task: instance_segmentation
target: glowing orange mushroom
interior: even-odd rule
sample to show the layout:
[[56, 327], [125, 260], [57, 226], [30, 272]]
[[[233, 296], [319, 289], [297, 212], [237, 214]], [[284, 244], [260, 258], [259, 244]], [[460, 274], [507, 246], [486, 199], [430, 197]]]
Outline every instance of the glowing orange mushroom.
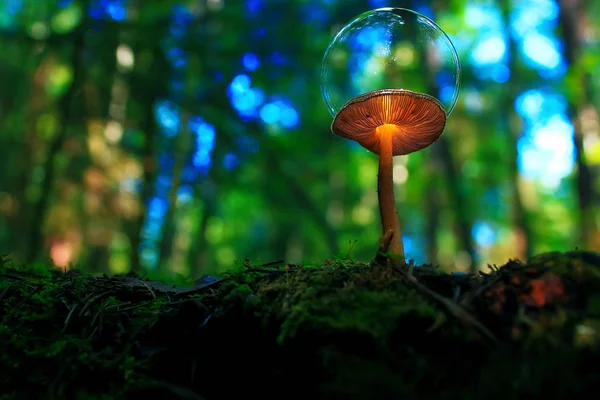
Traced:
[[437, 140], [443, 132], [446, 121], [446, 112], [438, 100], [431, 96], [403, 89], [385, 89], [370, 92], [353, 98], [344, 105], [336, 115], [332, 124], [332, 130], [335, 134], [355, 141], [367, 149], [379, 155], [378, 196], [383, 235], [391, 231], [393, 235], [389, 250], [392, 254], [404, 257], [401, 231], [394, 198], [393, 183], [393, 156], [404, 155], [423, 149]]

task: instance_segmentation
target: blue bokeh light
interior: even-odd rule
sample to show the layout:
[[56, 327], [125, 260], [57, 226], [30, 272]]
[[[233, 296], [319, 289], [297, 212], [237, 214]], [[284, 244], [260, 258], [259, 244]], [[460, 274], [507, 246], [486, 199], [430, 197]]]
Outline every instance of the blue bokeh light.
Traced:
[[523, 38], [522, 49], [527, 58], [534, 66], [541, 67], [548, 69], [554, 69], [560, 66], [561, 62], [563, 62], [558, 42], [547, 36], [536, 32], [528, 32]]
[[106, 12], [113, 20], [118, 21], [124, 21], [127, 15], [127, 10], [125, 6], [123, 1], [112, 0], [108, 3], [106, 7]]
[[254, 14], [259, 13], [262, 9], [264, 4], [264, 0], [247, 0], [246, 3], [246, 7], [249, 13]]
[[184, 37], [187, 32], [188, 25], [191, 23], [194, 18], [192, 13], [186, 6], [182, 5], [174, 5], [171, 11], [171, 23], [169, 29], [171, 35], [175, 38], [179, 39]]
[[497, 64], [492, 67], [491, 75], [491, 79], [498, 83], [503, 83], [507, 82], [510, 78], [511, 74], [511, 72], [508, 66], [504, 64]]
[[374, 8], [379, 8], [387, 6], [389, 3], [389, 1], [387, 0], [369, 0], [369, 7]]
[[450, 102], [454, 96], [455, 92], [455, 87], [453, 86], [446, 85], [441, 87], [439, 92], [440, 100], [443, 102]]
[[238, 111], [240, 115], [250, 117], [255, 117], [257, 112], [258, 107], [264, 102], [264, 94], [261, 89], [253, 88], [239, 93], [235, 93], [231, 98], [231, 103], [234, 108]]
[[148, 206], [149, 213], [148, 214], [151, 218], [156, 219], [164, 217], [166, 213], [168, 207], [166, 201], [162, 198], [154, 197], [150, 199]]
[[511, 28], [517, 37], [521, 37], [531, 30], [551, 30], [555, 28], [557, 23], [559, 12], [559, 6], [555, 0], [519, 0], [512, 3], [511, 23]]
[[519, 45], [519, 50], [523, 54], [525, 63], [530, 67], [538, 70], [542, 77], [551, 79], [562, 76], [566, 73], [566, 62], [562, 54], [563, 43], [557, 38], [554, 30], [558, 22], [559, 7], [556, 0], [521, 0], [516, 2], [511, 13], [511, 30]]
[[184, 52], [182, 49], [175, 47], [173, 48], [171, 48], [168, 52], [168, 57], [170, 61], [176, 60], [178, 58], [184, 56]]
[[505, 38], [500, 34], [496, 33], [483, 38], [482, 38], [473, 50], [470, 56], [473, 62], [477, 65], [486, 65], [500, 62], [504, 60], [506, 52], [506, 45]]
[[214, 142], [216, 136], [216, 132], [214, 127], [206, 122], [200, 117], [194, 116], [189, 119], [188, 123], [188, 127], [197, 137], [197, 141], [199, 144], [212, 146]]
[[175, 104], [167, 100], [158, 103], [155, 107], [155, 112], [157, 119], [164, 134], [169, 137], [174, 137], [180, 131], [181, 125], [179, 113]]
[[476, 28], [480, 33], [479, 38], [474, 44], [469, 56], [469, 60], [475, 67], [474, 72], [478, 79], [483, 80], [491, 80], [498, 83], [503, 83], [509, 80], [511, 72], [507, 65], [508, 59], [507, 48], [508, 50], [508, 39], [504, 27], [501, 11], [496, 7], [488, 5], [469, 5], [465, 13], [466, 17], [465, 23], [469, 26]]
[[[250, 77], [246, 74], [238, 74], [232, 80], [227, 88], [227, 94], [230, 99], [231, 104], [241, 117], [246, 120], [260, 117], [262, 121], [268, 124], [273, 124], [278, 123], [287, 128], [293, 128], [299, 125], [300, 116], [290, 100], [277, 95], [274, 100], [265, 104], [265, 94], [261, 89], [251, 87], [252, 81]], [[257, 67], [261, 64], [257, 56], [256, 60], [253, 60], [254, 55], [248, 52], [243, 58], [242, 62], [246, 69]]]
[[374, 48], [373, 43], [385, 42], [388, 40], [387, 36], [386, 27], [367, 26], [359, 30], [357, 34], [351, 37], [350, 46], [355, 50], [368, 50], [370, 51]]
[[474, 239], [479, 246], [485, 247], [489, 247], [495, 242], [496, 238], [496, 234], [492, 228], [489, 224], [483, 221], [477, 221], [473, 224], [472, 231], [472, 235]]
[[299, 122], [299, 116], [297, 112], [293, 107], [285, 105], [281, 107], [280, 114], [280, 121], [283, 126], [287, 128], [293, 128], [297, 126]]
[[193, 159], [193, 165], [200, 169], [205, 169], [209, 167], [211, 163], [211, 158], [209, 153], [205, 150], [199, 150], [194, 154]]
[[167, 166], [169, 167], [163, 167], [155, 183], [155, 190], [160, 193], [165, 193], [170, 190], [172, 181], [171, 172], [170, 167], [171, 169], [172, 165]]
[[429, 1], [425, 0], [413, 0], [412, 8], [417, 12], [433, 20], [434, 18], [434, 13], [433, 9], [429, 6]]
[[525, 176], [539, 179], [544, 183], [553, 187], [557, 186], [561, 179], [567, 176], [573, 171], [575, 160], [575, 151], [572, 138], [574, 133], [572, 124], [564, 114], [556, 114], [543, 123], [539, 123], [527, 130], [525, 134], [520, 138], [517, 144], [519, 156], [518, 160], [519, 168]]
[[262, 90], [257, 88], [251, 88], [251, 80], [249, 76], [244, 74], [241, 74], [234, 77], [227, 89], [227, 93], [230, 99], [231, 104], [241, 117], [249, 118], [253, 118], [257, 116], [259, 107], [263, 104], [265, 95]]
[[299, 122], [299, 117], [298, 113], [290, 102], [286, 100], [276, 100], [266, 104], [260, 109], [260, 116], [263, 121], [268, 124], [280, 123], [287, 128], [293, 128], [297, 126]]
[[508, 66], [502, 63], [498, 63], [490, 65], [483, 66], [474, 71], [478, 79], [485, 80], [490, 79], [496, 82], [501, 83], [507, 82], [509, 79], [511, 74]]
[[183, 203], [187, 203], [193, 200], [194, 194], [193, 188], [189, 185], [182, 185], [178, 188], [176, 196], [177, 200], [177, 201]]
[[241, 93], [249, 89], [251, 84], [251, 80], [249, 76], [244, 74], [240, 74], [240, 75], [235, 76], [231, 82], [229, 88], [230, 89], [232, 93]]
[[227, 170], [231, 170], [235, 168], [240, 165], [239, 157], [233, 153], [229, 152], [224, 156], [223, 161], [223, 167]]
[[402, 238], [406, 259], [410, 259], [414, 260], [415, 264], [422, 264], [426, 262], [425, 257], [424, 246], [422, 242], [417, 235], [412, 236], [403, 235]]
[[173, 24], [189, 24], [194, 19], [193, 15], [189, 9], [186, 6], [179, 4], [173, 6], [172, 11], [172, 20]]
[[[152, 216], [155, 215], [151, 210], [148, 217], [147, 222], [142, 230], [142, 235], [145, 240], [146, 238], [146, 243], [153, 241], [157, 241], [161, 239], [162, 235], [162, 220], [160, 216]], [[165, 201], [165, 198], [160, 200]]]
[[280, 108], [276, 104], [272, 103], [268, 103], [263, 106], [260, 111], [260, 116], [262, 120], [266, 123], [270, 124], [275, 123], [279, 120], [280, 116]]
[[575, 156], [575, 150], [573, 142], [574, 129], [567, 115], [567, 101], [564, 96], [549, 88], [526, 90], [515, 99], [515, 108], [525, 123], [525, 132], [517, 143], [518, 153], [518, 166], [523, 175], [530, 178], [538, 179], [550, 187], [557, 187], [562, 179], [570, 174], [574, 168]]
[[502, 15], [499, 9], [491, 5], [477, 4], [471, 4], [473, 3], [467, 5], [464, 21], [466, 25], [474, 28], [478, 28], [479, 31], [488, 32], [501, 32], [504, 28]]
[[567, 114], [567, 99], [562, 95], [550, 89], [531, 89], [520, 94], [515, 101], [515, 108], [520, 115], [527, 123], [532, 124], [538, 123], [546, 121], [553, 116], [557, 114]]
[[107, 17], [116, 21], [124, 21], [127, 16], [126, 0], [94, 0], [90, 3], [89, 10], [89, 16], [95, 19], [100, 19], [104, 17]]
[[203, 119], [197, 116], [194, 116], [189, 119], [188, 124], [189, 129], [195, 136], [195, 151], [192, 157], [192, 163], [199, 171], [206, 173], [212, 163], [211, 153], [215, 146], [216, 136], [216, 131], [213, 125], [209, 124]]
[[[567, 117], [566, 108], [566, 99], [549, 89], [542, 88], [523, 92], [515, 99], [515, 108], [525, 122], [525, 130], [518, 142], [518, 166], [524, 176], [537, 179], [556, 188], [561, 179], [568, 175], [573, 169], [574, 150], [572, 142], [573, 128]], [[562, 54], [563, 45], [553, 31], [557, 23], [559, 10], [556, 0], [515, 0], [510, 15], [510, 33], [514, 36], [516, 50], [522, 54], [524, 63], [529, 67], [537, 71], [542, 79], [552, 79], [564, 76], [566, 72], [566, 62]], [[477, 29], [481, 37], [474, 45], [468, 59], [474, 66], [475, 75], [482, 80], [492, 80], [499, 83], [507, 82], [512, 74], [507, 64], [508, 60], [506, 32], [502, 15], [498, 8], [488, 5], [467, 5], [465, 24]]]
[[260, 59], [256, 54], [252, 53], [247, 53], [242, 56], [242, 63], [245, 68], [250, 71], [253, 71], [257, 69], [260, 65]]
[[542, 111], [542, 106], [545, 101], [544, 94], [540, 90], [534, 89], [536, 90], [529, 90], [522, 93], [516, 98], [515, 103], [515, 107], [518, 113], [524, 118], [530, 121], [538, 119]]
[[329, 11], [327, 8], [328, 4], [320, 4], [317, 2], [306, 2], [302, 7], [300, 13], [300, 18], [306, 23], [311, 23], [316, 24], [323, 25], [327, 22], [329, 15]]

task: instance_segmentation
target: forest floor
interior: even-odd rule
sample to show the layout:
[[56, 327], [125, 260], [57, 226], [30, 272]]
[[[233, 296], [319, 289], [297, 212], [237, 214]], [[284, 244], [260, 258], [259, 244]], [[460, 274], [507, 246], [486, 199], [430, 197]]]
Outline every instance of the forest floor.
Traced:
[[132, 275], [98, 277], [72, 270], [17, 266], [5, 260], [0, 267], [0, 399], [92, 399], [96, 398], [227, 399], [244, 398], [379, 399], [552, 399], [575, 398], [600, 390], [600, 254], [581, 251], [542, 254], [524, 263], [515, 260], [481, 275], [449, 274], [431, 266], [400, 266], [382, 258], [369, 264], [348, 260], [328, 261], [318, 268], [299, 265], [244, 265], [243, 271], [198, 279], [192, 288], [178, 287]]

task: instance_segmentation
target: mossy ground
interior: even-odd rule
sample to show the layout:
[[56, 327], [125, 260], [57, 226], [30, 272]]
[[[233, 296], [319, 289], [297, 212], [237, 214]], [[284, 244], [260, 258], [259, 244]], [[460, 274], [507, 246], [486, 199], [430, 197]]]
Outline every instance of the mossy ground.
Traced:
[[414, 274], [418, 281], [485, 326], [495, 338], [494, 344], [482, 339], [480, 330], [417, 287], [394, 267], [345, 261], [327, 262], [322, 266], [251, 267], [216, 281], [199, 280], [195, 287], [183, 289], [130, 276], [95, 277], [73, 271], [50, 270], [44, 266], [16, 267], [5, 261], [0, 269], [0, 399], [88, 399], [101, 398], [226, 399], [257, 396], [263, 398], [392, 399], [402, 398], [473, 399], [568, 398], [600, 389], [600, 256], [592, 252], [548, 253], [524, 263], [512, 262], [483, 276], [451, 275], [427, 266], [415, 267]]

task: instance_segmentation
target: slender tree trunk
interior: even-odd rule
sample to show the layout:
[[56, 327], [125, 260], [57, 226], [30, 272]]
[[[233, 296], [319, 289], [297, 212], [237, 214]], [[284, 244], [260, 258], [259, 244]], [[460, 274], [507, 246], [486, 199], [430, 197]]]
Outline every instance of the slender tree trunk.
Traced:
[[[447, 192], [452, 207], [454, 211], [455, 221], [455, 231], [458, 236], [458, 242], [460, 250], [464, 251], [471, 257], [471, 272], [476, 272], [476, 253], [474, 243], [472, 236], [472, 222], [469, 216], [469, 199], [465, 192], [463, 183], [458, 172], [450, 144], [447, 138], [448, 133], [446, 131], [431, 147], [431, 157], [438, 160], [441, 164], [440, 168], [442, 169]], [[428, 88], [429, 93], [440, 93], [434, 76], [428, 65], [429, 64], [425, 47], [421, 53], [421, 65], [428, 66], [427, 80], [426, 84]], [[441, 7], [437, 4], [432, 4], [436, 13]]]
[[437, 234], [440, 228], [440, 212], [439, 189], [436, 177], [439, 173], [439, 168], [437, 168], [435, 160], [431, 160], [427, 169], [429, 177], [425, 190], [425, 197], [424, 201], [425, 207], [426, 229], [426, 244], [427, 248], [426, 253], [426, 262], [436, 265], [438, 264], [438, 251]]
[[[18, 72], [13, 68], [1, 68], [0, 75], [5, 77], [1, 87], [3, 98], [0, 107], [3, 111], [10, 112], [10, 110], [25, 109], [19, 119], [18, 132], [3, 132], [14, 137], [13, 144], [4, 142], [6, 146], [3, 150], [2, 159], [8, 161], [6, 165], [17, 165], [19, 169], [4, 168], [0, 181], [2, 185], [0, 189], [13, 194], [14, 211], [5, 221], [9, 234], [5, 246], [0, 251], [8, 251], [19, 259], [26, 257], [29, 238], [29, 231], [21, 228], [29, 222], [30, 211], [27, 205], [26, 193], [36, 162], [33, 156], [35, 147], [35, 122], [39, 111], [33, 99], [43, 95], [39, 86], [34, 84], [34, 79], [30, 74], [48, 52], [44, 50], [41, 54], [29, 56], [24, 64]], [[31, 49], [32, 45], [30, 41], [20, 38], [18, 45], [26, 49]], [[4, 45], [5, 39], [0, 45]]]
[[470, 256], [473, 261], [471, 264], [471, 272], [476, 272], [476, 263], [475, 265], [476, 254], [472, 234], [472, 225], [467, 211], [470, 203], [466, 194], [453, 157], [448, 140], [443, 135], [432, 147], [433, 156], [437, 158], [441, 161], [446, 188], [448, 192], [450, 203], [454, 211], [455, 219], [455, 228], [458, 235], [458, 242], [461, 250], [465, 251]]
[[521, 134], [518, 122], [520, 119], [514, 108], [514, 103], [518, 93], [518, 84], [516, 80], [517, 74], [516, 62], [515, 41], [510, 29], [510, 14], [511, 4], [510, 0], [503, 0], [501, 5], [505, 28], [505, 30], [509, 36], [507, 48], [507, 52], [509, 60], [510, 79], [507, 84], [506, 93], [503, 103], [502, 112], [506, 112], [506, 118], [501, 121], [506, 131], [506, 138], [507, 142], [506, 147], [510, 153], [509, 175], [508, 183], [511, 194], [511, 215], [512, 223], [515, 234], [515, 242], [516, 257], [530, 259], [533, 254], [532, 238], [528, 212], [523, 204], [521, 192], [519, 185], [518, 153], [517, 146], [517, 141]]
[[202, 215], [199, 226], [196, 241], [193, 245], [189, 255], [190, 263], [190, 273], [192, 277], [196, 279], [200, 277], [202, 274], [203, 269], [205, 269], [209, 262], [210, 252], [208, 248], [208, 243], [206, 238], [206, 234], [209, 220], [215, 213], [216, 208], [213, 201], [204, 198], [203, 205]]
[[26, 258], [28, 262], [35, 261], [39, 257], [43, 250], [43, 229], [51, 202], [53, 194], [56, 166], [56, 159], [62, 149], [64, 143], [68, 137], [68, 132], [72, 111], [72, 105], [75, 94], [80, 85], [82, 75], [84, 71], [83, 61], [82, 57], [85, 46], [85, 37], [87, 30], [87, 24], [85, 20], [77, 29], [72, 47], [71, 65], [73, 70], [73, 76], [71, 84], [69, 88], [61, 100], [60, 105], [60, 115], [61, 127], [59, 131], [51, 142], [47, 155], [46, 160], [43, 165], [44, 176], [40, 184], [40, 190], [41, 194], [38, 200], [33, 206], [32, 216], [29, 229], [30, 235]]
[[[594, 199], [598, 199], [598, 193], [595, 192], [592, 172], [585, 161], [582, 128], [578, 122], [579, 106], [592, 105], [589, 91], [584, 89], [580, 104], [574, 104], [573, 99], [569, 99], [568, 108], [568, 115], [574, 126], [574, 132], [573, 141], [576, 153], [576, 186], [579, 209], [578, 245], [585, 247], [592, 247], [595, 239], [596, 228], [596, 211], [594, 207]], [[565, 44], [564, 49], [564, 55], [569, 66], [573, 67], [576, 63], [582, 49], [581, 26], [578, 25], [584, 15], [586, 3], [580, 0], [559, 0], [560, 10], [559, 24]], [[590, 88], [589, 74], [583, 74], [579, 83], [585, 88]]]
[[169, 260], [171, 256], [173, 248], [173, 241], [176, 231], [176, 223], [175, 219], [177, 206], [176, 200], [179, 187], [181, 183], [181, 173], [184, 166], [185, 156], [189, 149], [189, 143], [190, 133], [187, 127], [187, 120], [189, 116], [183, 118], [182, 128], [175, 139], [173, 150], [175, 154], [175, 162], [173, 168], [173, 173], [171, 187], [168, 196], [168, 200], [167, 211], [164, 218], [162, 239], [160, 245], [160, 258], [159, 267]]
[[147, 204], [153, 193], [153, 183], [156, 177], [157, 164], [155, 146], [156, 136], [158, 132], [154, 118], [154, 112], [153, 108], [155, 99], [152, 95], [151, 97], [144, 99], [144, 118], [142, 128], [144, 135], [144, 143], [142, 151], [142, 165], [143, 169], [142, 182], [140, 193], [142, 207], [139, 216], [133, 224], [134, 226], [131, 239], [131, 254], [130, 258], [132, 271], [141, 271], [140, 252], [140, 248], [142, 241], [142, 229], [146, 222], [147, 210], [146, 211]]
[[146, 222], [147, 214], [146, 206], [153, 193], [157, 170], [156, 140], [158, 135], [157, 123], [155, 119], [154, 110], [155, 101], [168, 92], [167, 80], [158, 78], [169, 71], [168, 61], [164, 58], [160, 44], [160, 40], [162, 36], [162, 29], [152, 31], [139, 32], [139, 37], [144, 37], [139, 50], [150, 50], [152, 57], [151, 65], [147, 71], [135, 70], [131, 79], [132, 97], [139, 99], [143, 110], [142, 122], [140, 127], [144, 134], [144, 142], [141, 154], [141, 158], [143, 170], [140, 193], [141, 211], [137, 219], [132, 222], [133, 227], [128, 229], [130, 236], [130, 263], [132, 271], [141, 271], [140, 252], [140, 247], [142, 243], [142, 229]]

